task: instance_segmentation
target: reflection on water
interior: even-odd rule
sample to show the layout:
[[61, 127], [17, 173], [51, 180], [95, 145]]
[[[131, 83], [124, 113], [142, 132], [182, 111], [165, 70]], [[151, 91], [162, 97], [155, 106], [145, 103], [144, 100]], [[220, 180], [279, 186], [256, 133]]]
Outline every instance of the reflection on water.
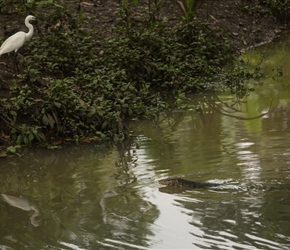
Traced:
[[[108, 145], [83, 145], [66, 147], [59, 150], [26, 149], [25, 157], [0, 159], [0, 176], [2, 200], [0, 202], [0, 249], [50, 249], [286, 249], [290, 248], [290, 197], [289, 193], [290, 177], [290, 155], [289, 138], [290, 134], [289, 111], [290, 90], [289, 79], [283, 78], [278, 82], [271, 78], [265, 79], [265, 85], [249, 96], [246, 102], [231, 107], [231, 95], [196, 97], [191, 101], [200, 103], [200, 110], [186, 112], [176, 111], [163, 116], [154, 121], [135, 123], [136, 138], [112, 147]], [[195, 181], [203, 182], [207, 181], [225, 184], [231, 188], [215, 189], [190, 189], [179, 192], [166, 190], [158, 184], [157, 179], [176, 176]], [[249, 61], [256, 56], [248, 53]], [[270, 66], [266, 63], [273, 61], [265, 60], [265, 69]]]
[[33, 211], [33, 213], [30, 218], [31, 224], [35, 227], [36, 227], [40, 226], [41, 222], [42, 221], [38, 218], [40, 213], [39, 208], [38, 210], [37, 205], [27, 199], [28, 198], [14, 196], [5, 194], [1, 194], [2, 197], [5, 202], [14, 207], [21, 209], [25, 211]]

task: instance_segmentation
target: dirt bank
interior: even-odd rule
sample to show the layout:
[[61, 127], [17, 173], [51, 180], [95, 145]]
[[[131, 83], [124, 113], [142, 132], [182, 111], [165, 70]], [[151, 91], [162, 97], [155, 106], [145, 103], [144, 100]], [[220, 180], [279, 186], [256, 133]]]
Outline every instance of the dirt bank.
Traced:
[[[225, 29], [238, 47], [239, 49], [243, 50], [256, 45], [270, 41], [285, 28], [275, 18], [267, 7], [259, 5], [259, 0], [208, 0], [199, 8], [197, 17], [201, 20], [209, 23], [214, 26], [219, 26]], [[114, 13], [120, 9], [120, 4], [118, 4], [116, 0], [101, 0], [94, 2], [81, 2], [81, 8], [84, 12], [86, 17], [89, 17], [97, 29], [108, 29], [108, 27], [116, 22]], [[159, 18], [173, 24], [182, 16], [182, 12], [178, 7], [175, 0], [166, 0], [160, 10]], [[147, 7], [148, 0], [141, 0], [137, 6], [136, 12], [143, 7]]]
[[[259, 4], [260, 0], [206, 0], [204, 4], [199, 8], [197, 17], [201, 20], [209, 23], [214, 26], [219, 26], [224, 28], [229, 34], [240, 49], [244, 49], [257, 44], [269, 41], [275, 37], [275, 35], [285, 28], [273, 16], [268, 8]], [[84, 18], [88, 21], [81, 24], [90, 29], [95, 29], [109, 34], [110, 26], [115, 25], [118, 20], [115, 13], [120, 10], [122, 1], [112, 0], [95, 0], [81, 1], [71, 0], [65, 2], [68, 8], [73, 13], [82, 10]], [[0, 16], [0, 26], [4, 28], [0, 30], [0, 37], [4, 37], [12, 33], [25, 28], [21, 18], [18, 13], [7, 6], [1, 9]], [[167, 21], [169, 25], [178, 21], [182, 15], [181, 10], [176, 3], [176, 0], [165, 0], [156, 18]], [[135, 13], [144, 12], [144, 7], [148, 7], [148, 0], [140, 0], [136, 6]], [[42, 17], [37, 17], [41, 26]]]

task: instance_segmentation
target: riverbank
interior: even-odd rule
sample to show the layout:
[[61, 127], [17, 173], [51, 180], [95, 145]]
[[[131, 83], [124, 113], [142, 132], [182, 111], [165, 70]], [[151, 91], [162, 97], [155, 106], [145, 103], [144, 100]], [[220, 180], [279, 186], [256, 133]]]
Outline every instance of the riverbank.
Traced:
[[[79, 3], [71, 1], [65, 9], [83, 15], [81, 19], [70, 19], [71, 13], [66, 12], [59, 14], [57, 21], [40, 17], [40, 23], [35, 25], [36, 31], [33, 40], [20, 51], [20, 74], [15, 74], [10, 53], [2, 57], [4, 61], [0, 66], [1, 77], [0, 96], [8, 99], [2, 99], [0, 127], [0, 137], [2, 145], [9, 145], [13, 140], [17, 144], [29, 144], [37, 142], [54, 143], [58, 141], [68, 140], [82, 141], [88, 138], [93, 141], [105, 138], [128, 136], [129, 131], [125, 121], [142, 118], [151, 119], [157, 116], [159, 111], [178, 106], [179, 107], [186, 103], [186, 93], [199, 93], [203, 91], [221, 91], [225, 89], [242, 96], [248, 91], [246, 81], [255, 75], [248, 74], [244, 68], [237, 65], [238, 61], [235, 55], [238, 51], [272, 40], [283, 28], [275, 19], [267, 8], [252, 1], [207, 1], [197, 12], [198, 24], [184, 23], [178, 26], [182, 13], [174, 1], [169, 1], [153, 14], [146, 7], [147, 1], [141, 1], [130, 9], [130, 13], [116, 14], [121, 9], [119, 4], [113, 1], [83, 2]], [[161, 27], [148, 22], [148, 17], [162, 23]], [[116, 31], [111, 28], [123, 22], [125, 24]], [[227, 37], [233, 41], [237, 48], [233, 48]], [[45, 23], [50, 25], [44, 36]], [[232, 68], [223, 68], [230, 64]], [[54, 17], [50, 14], [46, 17]]]

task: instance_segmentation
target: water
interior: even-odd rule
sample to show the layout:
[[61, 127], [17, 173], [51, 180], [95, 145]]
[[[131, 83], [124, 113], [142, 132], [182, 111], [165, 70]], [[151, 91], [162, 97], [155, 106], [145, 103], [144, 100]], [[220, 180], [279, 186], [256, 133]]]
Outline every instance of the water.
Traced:
[[[249, 52], [245, 57], [252, 62], [260, 61], [261, 51], [265, 57], [262, 68], [266, 72], [272, 72], [272, 77], [264, 78], [264, 85], [247, 98], [247, 102], [232, 108], [225, 104], [230, 104], [231, 96], [227, 94], [196, 98], [192, 101], [201, 103], [202, 110], [184, 112], [176, 111], [160, 118], [158, 122], [138, 122], [134, 124], [137, 137], [117, 147], [91, 145], [71, 146], [58, 150], [26, 149], [25, 156], [18, 158], [0, 159], [0, 195], [0, 249], [29, 250], [53, 249], [211, 249], [290, 249], [290, 189], [285, 187], [290, 184], [290, 137], [289, 110], [290, 90], [287, 58], [289, 37], [272, 44]], [[156, 180], [177, 175], [188, 180], [217, 182], [230, 188], [217, 190], [209, 189], [180, 190], [164, 188]], [[276, 67], [283, 67], [283, 77], [277, 78], [279, 70], [271, 70]], [[268, 186], [280, 186], [284, 188], [269, 189]]]

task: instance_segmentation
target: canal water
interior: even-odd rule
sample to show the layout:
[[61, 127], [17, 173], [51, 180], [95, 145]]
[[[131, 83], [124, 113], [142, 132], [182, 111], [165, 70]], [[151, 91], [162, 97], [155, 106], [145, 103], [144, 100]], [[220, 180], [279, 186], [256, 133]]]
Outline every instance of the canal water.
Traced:
[[[7, 250], [71, 249], [75, 250], [92, 249], [280, 249], [290, 249], [290, 88], [289, 59], [290, 53], [290, 38], [284, 38], [274, 43], [251, 51], [243, 55], [244, 60], [256, 65], [261, 62], [262, 71], [268, 75], [252, 94], [246, 98], [245, 102], [234, 104], [231, 94], [212, 95], [193, 98], [192, 102], [199, 105], [199, 110], [175, 111], [167, 114], [152, 122], [134, 122], [136, 138], [114, 147], [107, 145], [84, 145], [65, 147], [57, 150], [27, 149], [23, 157], [17, 158], [0, 159], [0, 249]], [[220, 183], [220, 189], [194, 189], [166, 188], [158, 183], [159, 179], [175, 176], [194, 181]]]

